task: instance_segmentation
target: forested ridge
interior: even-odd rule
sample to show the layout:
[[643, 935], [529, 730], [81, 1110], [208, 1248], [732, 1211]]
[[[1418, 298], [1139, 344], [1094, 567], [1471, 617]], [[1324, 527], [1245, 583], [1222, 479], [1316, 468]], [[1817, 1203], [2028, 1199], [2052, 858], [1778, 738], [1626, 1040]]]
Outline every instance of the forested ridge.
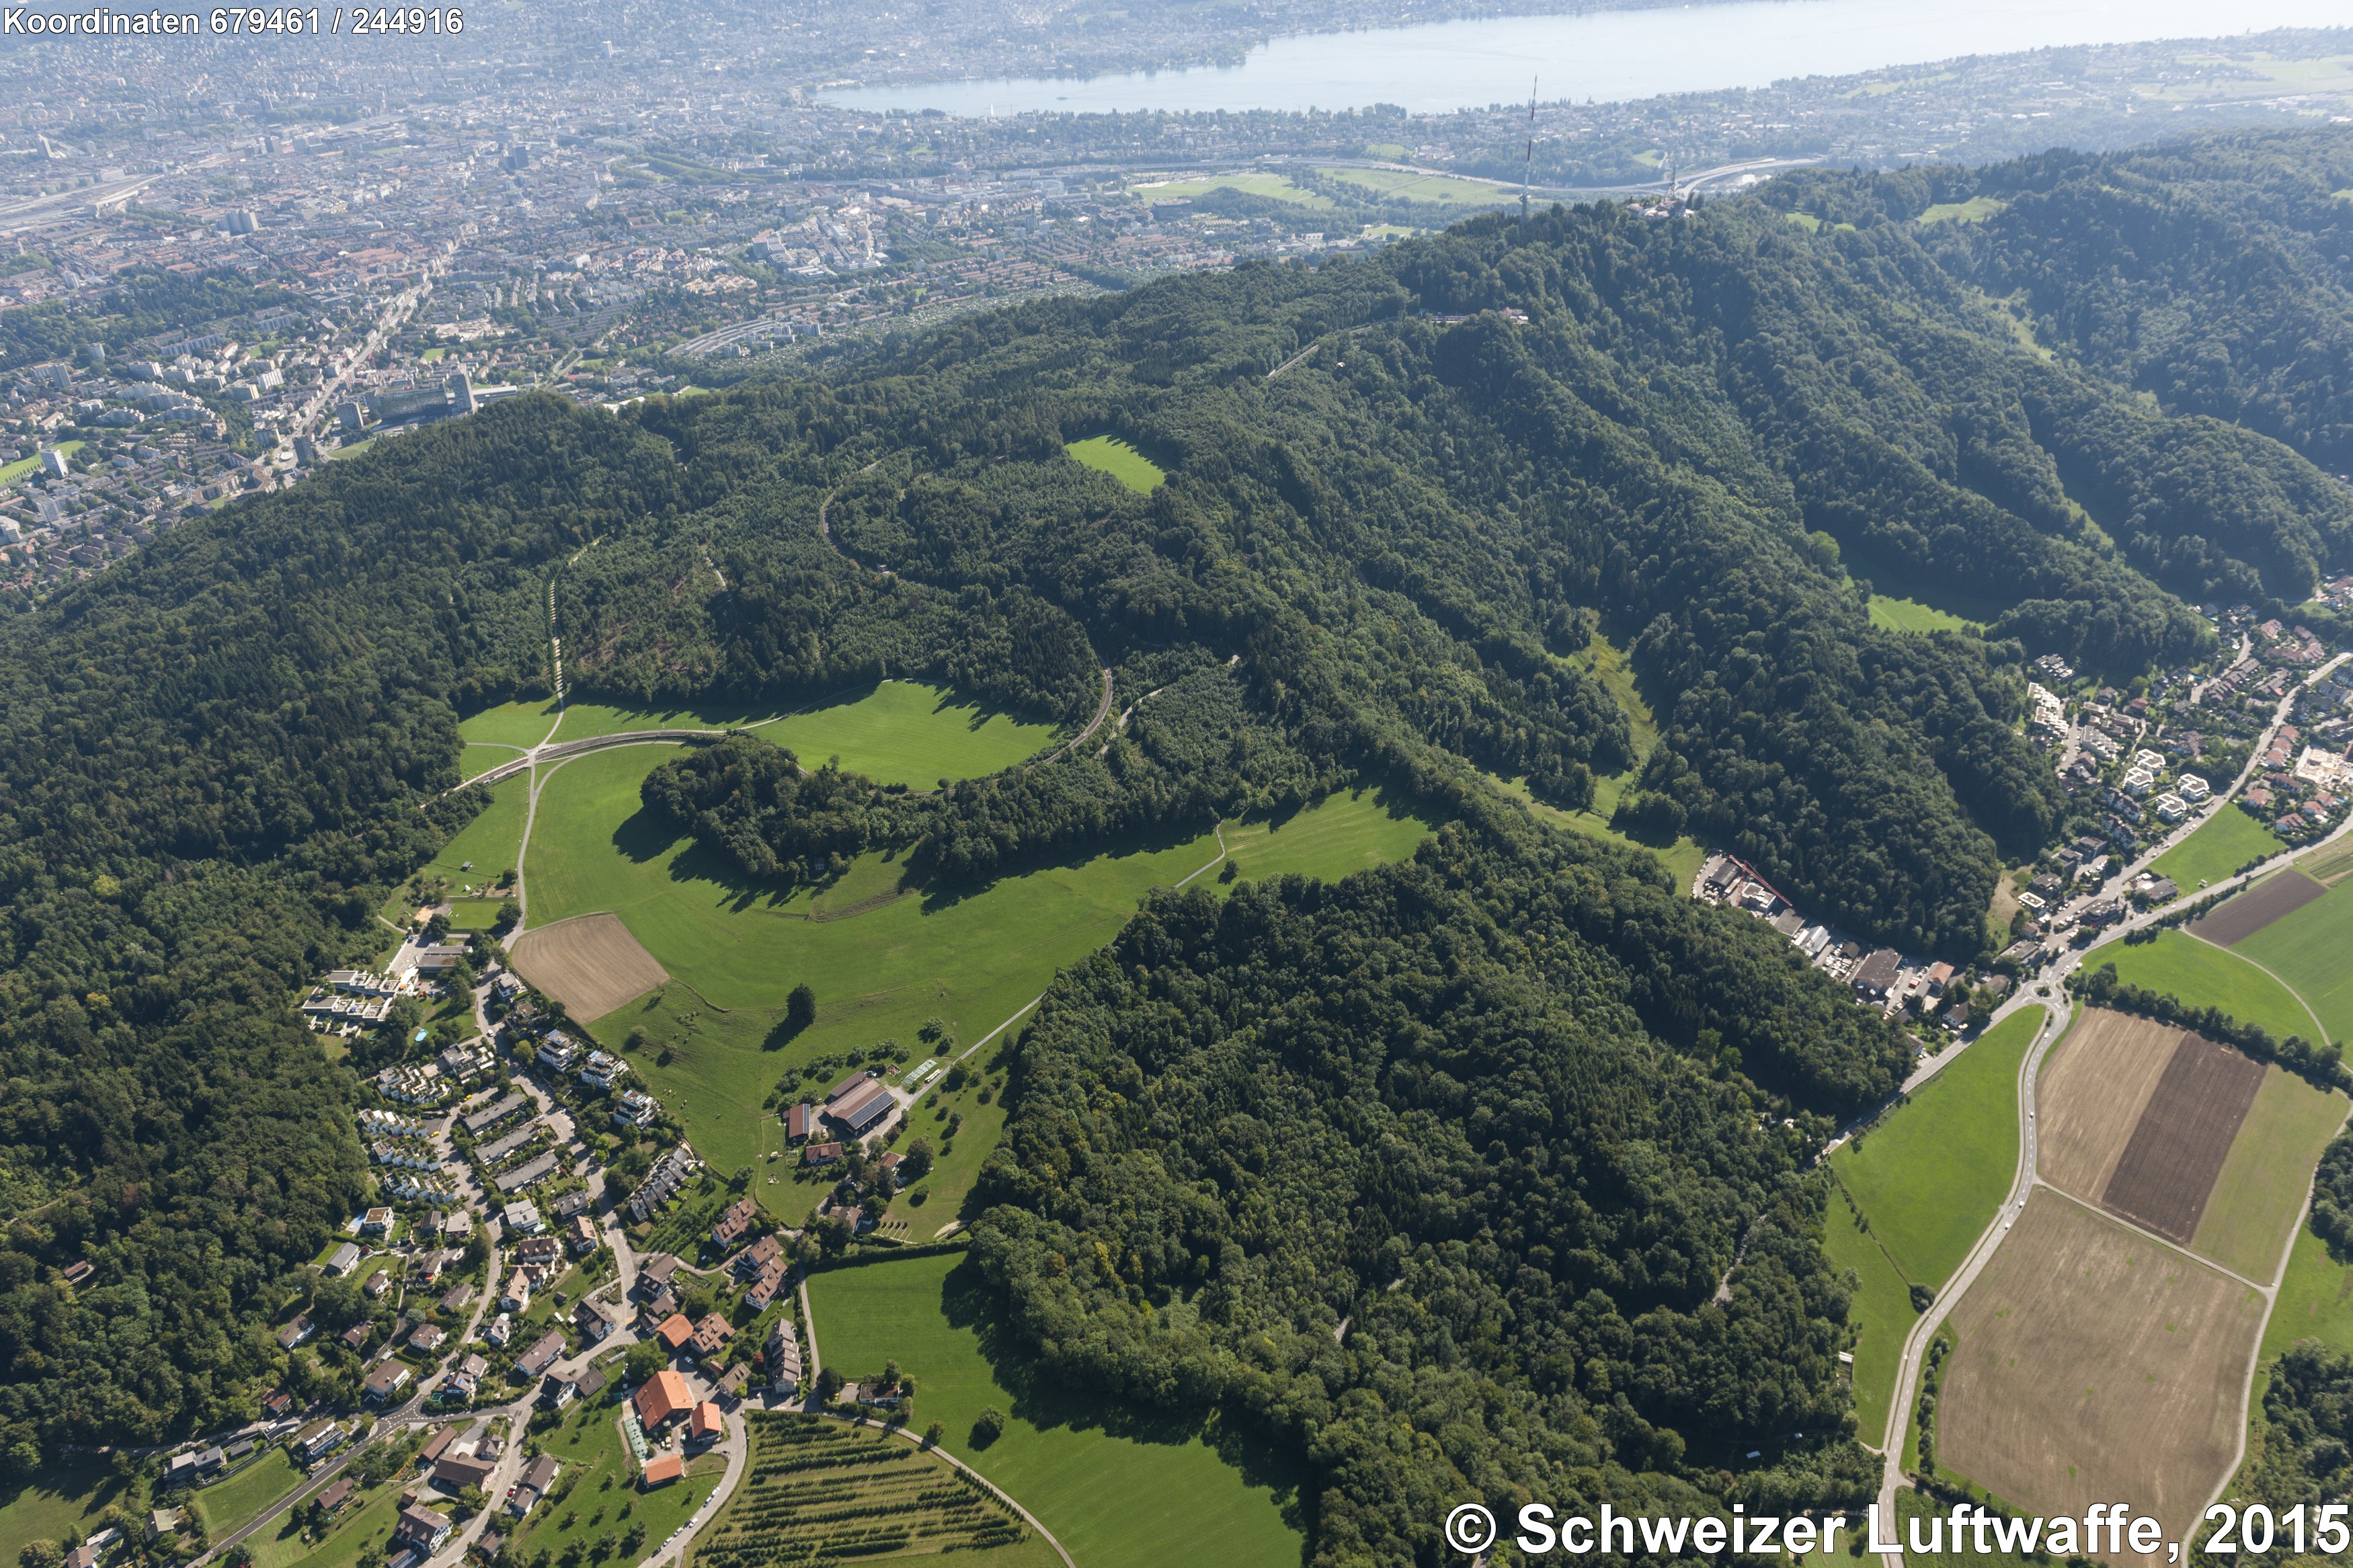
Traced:
[[[550, 586], [576, 698], [800, 703], [880, 677], [919, 676], [1077, 730], [1112, 672], [1113, 721], [1076, 748], [935, 790], [893, 788], [739, 735], [656, 769], [644, 797], [755, 889], [831, 879], [860, 851], [892, 847], [941, 889], [1380, 782], [1449, 824], [1410, 863], [1348, 879], [1157, 896], [1112, 948], [1063, 976], [1019, 1044], [1013, 1109], [973, 1245], [1045, 1370], [1180, 1413], [1222, 1406], [1294, 1443], [1314, 1468], [1319, 1563], [1433, 1561], [1436, 1498], [1541, 1484], [1561, 1500], [1846, 1501], [1871, 1489], [1835, 1374], [1847, 1298], [1815, 1241], [1821, 1196], [1805, 1164], [1834, 1123], [1901, 1082], [1903, 1045], [1758, 921], [1694, 905], [1648, 857], [1546, 828], [1493, 781], [1574, 807], [1616, 777], [1633, 816], [1745, 854], [1810, 912], [1918, 952], [1977, 954], [1999, 867], [2051, 841], [2067, 805], [2017, 726], [2028, 657], [2052, 650], [2119, 677], [2211, 646], [2180, 595], [2282, 596], [2348, 561], [2346, 491], [2271, 430], [2139, 395], [2137, 366], [2026, 341], [1987, 282], [1994, 233], [1897, 216], [1906, 185], [1821, 174], [1665, 221], [1609, 206], [1480, 221], [1368, 258], [1170, 279], [1121, 296], [1029, 305], [892, 342], [863, 366], [609, 415], [531, 396], [386, 442], [285, 492], [233, 505], [0, 625], [6, 739], [0, 760], [0, 1172], [12, 1218], [0, 1262], [0, 1454], [20, 1469], [66, 1444], [158, 1438], [242, 1415], [277, 1353], [261, 1328], [364, 1185], [350, 1068], [325, 1063], [285, 1006], [311, 973], [368, 949], [377, 900], [480, 802], [457, 785], [458, 713], [546, 689]], [[1871, 626], [1867, 587], [1985, 604], [1987, 635], [1901, 636]], [[1067, 458], [1063, 442], [1103, 432], [1134, 441], [1170, 475], [1147, 497]], [[1613, 697], [1594, 656], [1622, 651], [1656, 735]], [[2262, 158], [2253, 143], [2196, 143], [2150, 159]], [[1913, 174], [1926, 195], [2031, 172]], [[76, 1293], [55, 1272], [86, 1255], [98, 1272]]]

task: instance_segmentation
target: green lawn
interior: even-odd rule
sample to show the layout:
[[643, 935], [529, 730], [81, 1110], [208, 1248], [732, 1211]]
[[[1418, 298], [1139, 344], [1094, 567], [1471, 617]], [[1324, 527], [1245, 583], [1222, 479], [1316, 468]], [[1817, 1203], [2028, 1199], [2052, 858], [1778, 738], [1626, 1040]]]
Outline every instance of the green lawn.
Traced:
[[45, 1466], [27, 1480], [11, 1480], [0, 1489], [0, 1562], [14, 1563], [26, 1543], [37, 1540], [62, 1541], [69, 1532], [85, 1532], [95, 1528], [102, 1510], [122, 1499], [124, 1488], [111, 1480], [108, 1463], [92, 1457]]
[[247, 1544], [253, 1552], [255, 1568], [352, 1568], [354, 1564], [380, 1563], [388, 1557], [391, 1532], [400, 1509], [401, 1491], [413, 1483], [413, 1471], [405, 1468], [374, 1489], [356, 1494], [336, 1516], [324, 1539], [314, 1542], [303, 1541], [295, 1510], [291, 1509], [274, 1524], [248, 1538]]
[[[627, 1445], [617, 1426], [620, 1405], [603, 1399], [576, 1403], [555, 1431], [540, 1435], [542, 1448], [564, 1467], [558, 1484], [571, 1483], [568, 1493], [533, 1511], [511, 1539], [511, 1549], [521, 1562], [541, 1548], [561, 1556], [575, 1541], [601, 1562], [598, 1543], [607, 1542], [615, 1552], [632, 1527], [642, 1527], [644, 1548], [659, 1546], [691, 1515], [696, 1500], [708, 1498], [724, 1467], [723, 1458], [715, 1453], [689, 1460], [689, 1474], [681, 1480], [648, 1492], [636, 1488]], [[624, 1553], [624, 1561], [635, 1561], [637, 1553]]]
[[[0, 466], [0, 483], [12, 483], [34, 470], [39, 465], [39, 458], [37, 453], [34, 457], [26, 458]], [[79, 440], [70, 440], [58, 444], [56, 449], [69, 457], [81, 449], [85, 443]]]
[[2121, 980], [2166, 994], [2195, 1006], [2214, 1005], [2243, 1023], [2259, 1024], [2276, 1037], [2314, 1035], [2314, 1023], [2295, 996], [2272, 978], [2228, 951], [2169, 929], [2147, 944], [2106, 943], [2089, 961], [2090, 969], [2113, 961]]
[[[1151, 887], [1173, 885], [1214, 861], [1218, 847], [1210, 835], [1161, 840], [1082, 862], [1039, 868], [964, 896], [905, 897], [846, 919], [810, 918], [839, 899], [783, 898], [740, 884], [721, 862], [642, 812], [639, 782], [670, 750], [647, 746], [591, 754], [562, 764], [543, 789], [530, 853], [533, 920], [540, 924], [597, 910], [614, 911], [674, 977], [674, 983], [598, 1020], [594, 1033], [612, 1044], [637, 1027], [674, 1056], [666, 1068], [643, 1052], [636, 1062], [651, 1091], [682, 1109], [697, 1148], [726, 1173], [775, 1148], [774, 1118], [760, 1103], [786, 1066], [888, 1037], [914, 1047], [917, 1026], [936, 1016], [963, 1041], [978, 1040], [1044, 989], [1055, 973], [1108, 941]], [[1262, 867], [1336, 877], [1411, 847], [1427, 828], [1394, 816], [1374, 795], [1338, 795], [1257, 840]], [[805, 980], [819, 998], [817, 1024], [789, 1043], [775, 1035], [789, 989]], [[888, 890], [892, 867], [878, 855], [862, 858], [846, 881]], [[799, 1203], [786, 1177], [772, 1173], [756, 1189], [783, 1213]]]
[[465, 742], [525, 747], [535, 746], [549, 737], [558, 719], [552, 701], [529, 700], [504, 704], [477, 713], [459, 721], [459, 731]]
[[[1915, 1091], [1909, 1100], [1831, 1155], [1832, 1171], [1872, 1227], [1868, 1237], [1858, 1233], [1844, 1202], [1833, 1197], [1827, 1230], [1833, 1261], [1857, 1268], [1865, 1284], [1854, 1306], [1861, 1336], [1854, 1346], [1854, 1388], [1862, 1437], [1875, 1444], [1883, 1431], [1898, 1357], [1915, 1318], [1905, 1286], [1915, 1282], [1940, 1289], [1992, 1219], [2015, 1174], [2019, 1147], [2015, 1086], [2024, 1054], [2046, 1015], [2028, 1007], [2004, 1020]], [[1853, 1260], [1866, 1248], [1884, 1252], [1875, 1271]]]
[[[929, 1140], [935, 1151], [947, 1150], [936, 1162], [932, 1174], [894, 1198], [884, 1218], [907, 1240], [920, 1242], [934, 1239], [939, 1231], [956, 1220], [985, 1162], [1000, 1139], [1007, 1110], [1005, 1097], [993, 1093], [987, 1105], [979, 1102], [980, 1083], [975, 1078], [952, 1095], [935, 1089], [918, 1101], [910, 1131], [898, 1145], [903, 1150], [916, 1136]], [[967, 1067], [985, 1065], [1010, 1040], [1011, 1030], [972, 1058]], [[961, 1117], [958, 1131], [951, 1141], [945, 1131], [948, 1118]], [[827, 1188], [813, 1183], [809, 1188], [810, 1200]]]
[[[501, 900], [485, 900], [487, 910], [461, 897], [464, 886], [486, 884], [517, 864], [530, 781], [528, 773], [515, 775], [491, 786], [491, 803], [446, 844], [418, 873], [429, 881], [436, 877], [446, 879], [455, 904], [452, 924], [465, 929], [488, 929]], [[405, 883], [389, 896], [379, 912], [396, 923], [405, 922], [415, 910], [407, 899]], [[471, 872], [460, 868], [471, 861]]]
[[1892, 631], [1923, 634], [1940, 630], [1963, 631], [1981, 629], [1977, 623], [1912, 599], [1873, 593], [1867, 607], [1872, 625]]
[[[1295, 1568], [1303, 1554], [1303, 1528], [1294, 1467], [1226, 1430], [1145, 1418], [1090, 1405], [1041, 1384], [1008, 1348], [973, 1270], [951, 1254], [820, 1273], [807, 1282], [820, 1360], [850, 1378], [877, 1373], [892, 1358], [919, 1383], [913, 1425], [944, 1424], [944, 1448], [970, 1463], [1034, 1514], [1086, 1568], [1158, 1568], [1174, 1560], [1229, 1568]], [[969, 1435], [982, 1409], [994, 1406], [1008, 1416], [1003, 1436], [985, 1449], [975, 1449]]]
[[229, 1479], [192, 1492], [192, 1505], [213, 1539], [238, 1527], [297, 1486], [303, 1478], [283, 1447], [274, 1449]]
[[460, 779], [470, 781], [486, 772], [503, 763], [521, 760], [522, 748], [499, 743], [469, 742], [462, 747], [460, 762]]
[[[2266, 926], [2235, 945], [2232, 951], [2264, 965], [2297, 990], [2335, 1041], [2353, 1040], [2353, 880], [2337, 881], [2324, 896]], [[2299, 1024], [2298, 1032], [2310, 1036], [2309, 1022]]]
[[2283, 843], [2265, 827], [2234, 806], [2223, 805], [2178, 847], [2158, 858], [2152, 868], [2158, 875], [2173, 879], [2186, 894], [2233, 874], [2249, 862], [2281, 851]]
[[1518, 192], [1493, 184], [1437, 174], [1345, 167], [1321, 167], [1316, 172], [1323, 176], [1361, 189], [1368, 197], [1377, 200], [1405, 200], [1427, 204], [1486, 206], [1517, 200]]
[[1066, 445], [1065, 451], [1073, 459], [1089, 468], [1106, 473], [1128, 489], [1140, 493], [1150, 493], [1165, 481], [1166, 473], [1126, 442], [1105, 434]]
[[2278, 1271], [2290, 1230], [2297, 1224], [2322, 1151], [2347, 1118], [2346, 1097], [2325, 1091], [2272, 1064], [2218, 1174], [2191, 1244], [2192, 1249], [2250, 1280], [2269, 1284]]
[[1409, 858], [1432, 828], [1412, 812], [1405, 801], [1389, 792], [1364, 787], [1329, 796], [1324, 802], [1278, 821], [1261, 819], [1224, 826], [1221, 833], [1240, 879], [1271, 880], [1293, 872], [1327, 879]]

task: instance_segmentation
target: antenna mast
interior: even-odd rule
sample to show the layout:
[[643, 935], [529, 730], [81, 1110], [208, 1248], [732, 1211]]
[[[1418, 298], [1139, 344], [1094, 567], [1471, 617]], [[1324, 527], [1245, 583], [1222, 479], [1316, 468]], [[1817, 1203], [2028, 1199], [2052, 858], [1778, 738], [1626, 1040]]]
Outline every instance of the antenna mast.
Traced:
[[1531, 98], [1527, 135], [1524, 163], [1524, 175], [1521, 205], [1521, 226], [1525, 232], [1529, 214], [1529, 189], [1532, 172], [1533, 146], [1533, 135], [1536, 111], [1538, 78], [1532, 76]]

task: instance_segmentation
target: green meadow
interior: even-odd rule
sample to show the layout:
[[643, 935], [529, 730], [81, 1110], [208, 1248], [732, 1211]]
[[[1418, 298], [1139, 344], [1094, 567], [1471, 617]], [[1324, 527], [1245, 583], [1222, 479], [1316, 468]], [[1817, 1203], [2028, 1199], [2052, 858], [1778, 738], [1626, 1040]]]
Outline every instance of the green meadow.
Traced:
[[1335, 205], [1327, 196], [1303, 189], [1283, 174], [1253, 173], [1221, 174], [1193, 180], [1176, 181], [1136, 187], [1134, 193], [1145, 200], [1195, 198], [1217, 190], [1230, 190], [1318, 210], [1331, 209]]
[[1977, 623], [1912, 599], [1873, 594], [1867, 609], [1872, 625], [1888, 630], [1921, 634], [1941, 630], [1964, 631], [1981, 629]]
[[303, 1478], [283, 1447], [271, 1449], [236, 1476], [192, 1492], [189, 1503], [203, 1521], [209, 1536], [216, 1538], [245, 1523], [299, 1485]]
[[[959, 1255], [949, 1254], [817, 1273], [807, 1283], [820, 1363], [853, 1379], [878, 1373], [893, 1359], [919, 1384], [911, 1426], [943, 1423], [943, 1448], [974, 1467], [1036, 1516], [1085, 1568], [1156, 1568], [1173, 1561], [1240, 1568], [1297, 1568], [1304, 1539], [1295, 1467], [1212, 1423], [1178, 1423], [1095, 1405], [1032, 1376], [994, 1319], [984, 1289]], [[1008, 1416], [1003, 1434], [984, 1447], [972, 1443], [974, 1422], [990, 1406]]]
[[29, 1478], [11, 1480], [0, 1488], [0, 1560], [14, 1563], [26, 1544], [37, 1540], [63, 1541], [70, 1533], [85, 1533], [99, 1527], [103, 1510], [124, 1500], [124, 1486], [111, 1479], [108, 1462], [92, 1457], [46, 1465]]
[[1141, 493], [1149, 493], [1165, 481], [1166, 473], [1126, 442], [1105, 434], [1066, 445], [1064, 449], [1071, 458], [1087, 467], [1103, 472], [1130, 489]]
[[[2326, 1027], [2331, 1041], [2353, 1040], [2353, 880], [2343, 880], [2319, 899], [2274, 921], [2235, 944], [2232, 951], [2263, 965], [2295, 989]], [[2312, 1028], [2307, 1021], [2297, 1031], [2309, 1036]]]
[[2193, 1006], [2215, 1006], [2243, 1023], [2259, 1024], [2278, 1038], [2295, 1034], [2310, 1038], [2316, 1031], [2313, 1020], [2292, 993], [2270, 976], [2229, 951], [2172, 929], [2146, 944], [2106, 943], [2089, 962], [2092, 969], [2113, 961], [2122, 981], [2174, 997]]
[[1931, 205], [1920, 214], [1917, 222], [1925, 226], [1944, 222], [1972, 223], [1984, 221], [2004, 209], [2008, 204], [2000, 199], [1980, 195], [1962, 203], [1941, 203]]
[[1875, 1445], [1884, 1430], [1902, 1344], [1915, 1318], [1907, 1295], [1911, 1282], [1940, 1290], [1997, 1213], [2015, 1173], [2019, 1149], [2016, 1083], [2025, 1052], [2047, 1016], [2041, 1008], [2025, 1008], [2005, 1019], [1913, 1093], [1910, 1100], [1832, 1153], [1831, 1170], [1869, 1226], [1867, 1235], [1843, 1200], [1832, 1197], [1825, 1241], [1834, 1264], [1855, 1268], [1864, 1284], [1855, 1308], [1862, 1333], [1854, 1346], [1853, 1384], [1861, 1436]]
[[2157, 875], [2173, 879], [2184, 893], [2192, 893], [2211, 882], [2230, 877], [2249, 862], [2281, 851], [2282, 842], [2264, 826], [2234, 806], [2223, 805], [2180, 844], [2156, 860], [2153, 868]]
[[[526, 868], [534, 925], [604, 910], [616, 913], [672, 975], [671, 983], [598, 1020], [595, 1032], [609, 1045], [643, 1029], [649, 1047], [636, 1062], [652, 1091], [683, 1109], [693, 1141], [722, 1171], [737, 1169], [776, 1150], [776, 1117], [761, 1102], [787, 1065], [894, 1038], [915, 1053], [918, 1026], [936, 1016], [963, 1042], [978, 1041], [1042, 992], [1056, 972], [1089, 954], [1120, 929], [1149, 888], [1175, 885], [1215, 864], [1219, 844], [1210, 833], [1173, 835], [1074, 863], [1041, 866], [971, 892], [926, 895], [900, 889], [900, 866], [881, 853], [862, 857], [835, 887], [783, 893], [746, 885], [729, 867], [641, 809], [639, 784], [673, 749], [645, 745], [585, 755], [550, 769], [543, 783]], [[1252, 824], [1229, 834], [1254, 878], [1293, 870], [1331, 878], [1409, 853], [1429, 828], [1371, 790], [1336, 796], [1277, 824]], [[953, 775], [972, 743], [963, 729], [927, 752], [905, 741], [904, 765], [920, 776]], [[819, 999], [816, 1024], [789, 1040], [778, 1029], [788, 991], [805, 981]], [[779, 1176], [757, 1188], [772, 1205], [790, 1205], [794, 1188]], [[952, 1218], [944, 1192], [934, 1202], [936, 1226]], [[986, 1157], [976, 1137], [958, 1144]]]

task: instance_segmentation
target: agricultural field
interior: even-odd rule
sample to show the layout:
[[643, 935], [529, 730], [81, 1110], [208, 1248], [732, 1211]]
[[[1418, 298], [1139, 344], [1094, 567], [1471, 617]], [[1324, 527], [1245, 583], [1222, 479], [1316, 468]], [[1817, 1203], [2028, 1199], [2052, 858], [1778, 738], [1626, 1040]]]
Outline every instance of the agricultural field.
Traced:
[[1939, 1291], [1997, 1212], [2016, 1172], [2019, 1151], [2016, 1085], [2024, 1055], [2048, 1015], [2028, 1007], [2003, 1020], [1866, 1132], [1832, 1152], [1831, 1169], [1853, 1208], [1833, 1199], [1826, 1232], [1834, 1264], [1854, 1268], [1865, 1286], [1852, 1315], [1860, 1321], [1852, 1377], [1861, 1437], [1876, 1446], [1883, 1431], [1902, 1346], [1916, 1318], [1907, 1290], [1914, 1282]]
[[2025, 1511], [2080, 1515], [2092, 1502], [2125, 1498], [2164, 1522], [2168, 1539], [2184, 1540], [2232, 1462], [2242, 1409], [2240, 1396], [2267, 1307], [2263, 1294], [2048, 1189], [2037, 1189], [2006, 1239], [1953, 1311], [1957, 1347], [1947, 1363], [1937, 1413], [1939, 1461]]
[[2224, 901], [2221, 906], [2183, 928], [2191, 934], [2219, 946], [2232, 947], [2300, 908], [2325, 896], [2326, 886], [2291, 867], [2265, 877]]
[[1433, 174], [1333, 166], [1318, 168], [1318, 174], [1359, 190], [1372, 200], [1403, 200], [1424, 204], [1485, 207], [1519, 199], [1517, 191], [1489, 184]]
[[555, 1428], [537, 1436], [543, 1450], [562, 1465], [555, 1496], [537, 1509], [511, 1533], [510, 1548], [522, 1563], [542, 1549], [562, 1558], [576, 1544], [590, 1560], [601, 1562], [617, 1552], [625, 1561], [635, 1561], [640, 1545], [661, 1543], [692, 1514], [696, 1502], [709, 1496], [724, 1468], [724, 1457], [714, 1452], [690, 1458], [684, 1479], [648, 1492], [638, 1489], [628, 1448], [617, 1426], [619, 1405], [602, 1399], [576, 1403]]
[[0, 1489], [0, 1561], [14, 1563], [26, 1544], [36, 1540], [61, 1541], [70, 1533], [85, 1533], [98, 1527], [104, 1510], [126, 1500], [127, 1488], [111, 1479], [109, 1465], [101, 1459], [87, 1458], [44, 1466], [29, 1479], [12, 1480]]
[[2102, 1207], [2185, 1247], [2197, 1233], [2214, 1184], [2263, 1081], [2263, 1064], [2195, 1034], [2183, 1034], [2170, 1055], [2099, 1195]]
[[1107, 474], [1131, 490], [1148, 494], [1166, 480], [1166, 472], [1125, 441], [1104, 434], [1064, 446], [1067, 455], [1084, 466]]
[[2236, 807], [2225, 805], [2215, 809], [2207, 821], [2153, 864], [2155, 874], [2174, 880], [2184, 892], [2193, 892], [2211, 882], [2233, 875], [2248, 863], [2279, 852], [2282, 843], [2269, 829]]
[[562, 1003], [575, 1020], [587, 1024], [669, 980], [669, 974], [617, 918], [607, 912], [575, 916], [552, 924], [534, 926], [514, 939], [510, 947], [515, 971], [539, 990]]
[[719, 1515], [691, 1546], [687, 1568], [756, 1568], [838, 1558], [881, 1561], [951, 1552], [958, 1568], [1054, 1568], [1060, 1561], [1050, 1546], [981, 1484], [900, 1436], [812, 1415], [754, 1412], [746, 1415], [752, 1446], [749, 1471]]
[[[2279, 919], [2235, 945], [2232, 951], [2269, 969], [2300, 994], [2333, 1042], [2353, 1041], [2353, 884], [2338, 879], [2323, 897]], [[2293, 1032], [2312, 1036], [2312, 1020], [2305, 1019]]]
[[2241, 1022], [2260, 1025], [2278, 1037], [2316, 1033], [2313, 1019], [2292, 992], [2257, 967], [2226, 950], [2203, 942], [2178, 930], [2167, 930], [2146, 944], [2110, 943], [2098, 950], [2097, 963], [2114, 963], [2121, 981], [2174, 997], [2193, 1006], [2214, 1005]]
[[[919, 1384], [911, 1426], [944, 1426], [943, 1447], [973, 1466], [1037, 1517], [1086, 1568], [1162, 1568], [1173, 1540], [1186, 1542], [1185, 1561], [1236, 1568], [1296, 1568], [1303, 1550], [1297, 1475], [1221, 1427], [1152, 1422], [1082, 1401], [1035, 1381], [1001, 1346], [986, 1292], [957, 1255], [951, 1254], [819, 1272], [807, 1284], [820, 1362], [851, 1378], [873, 1374], [892, 1359]], [[974, 1425], [984, 1409], [994, 1407], [1008, 1417], [1001, 1436], [981, 1447], [973, 1444]]]
[[2212, 1188], [2191, 1248], [2246, 1279], [2268, 1284], [2279, 1274], [2291, 1230], [2297, 1226], [2320, 1153], [2353, 1109], [2343, 1094], [2324, 1091], [2271, 1064]]
[[1942, 630], [1957, 632], [1981, 629], [1978, 624], [1915, 600], [1873, 593], [1867, 609], [1872, 625], [1885, 630], [1920, 634]]
[[2331, 887], [2353, 874], [2353, 841], [2339, 841], [2311, 851], [2297, 862], [2297, 868], [2306, 875]]

